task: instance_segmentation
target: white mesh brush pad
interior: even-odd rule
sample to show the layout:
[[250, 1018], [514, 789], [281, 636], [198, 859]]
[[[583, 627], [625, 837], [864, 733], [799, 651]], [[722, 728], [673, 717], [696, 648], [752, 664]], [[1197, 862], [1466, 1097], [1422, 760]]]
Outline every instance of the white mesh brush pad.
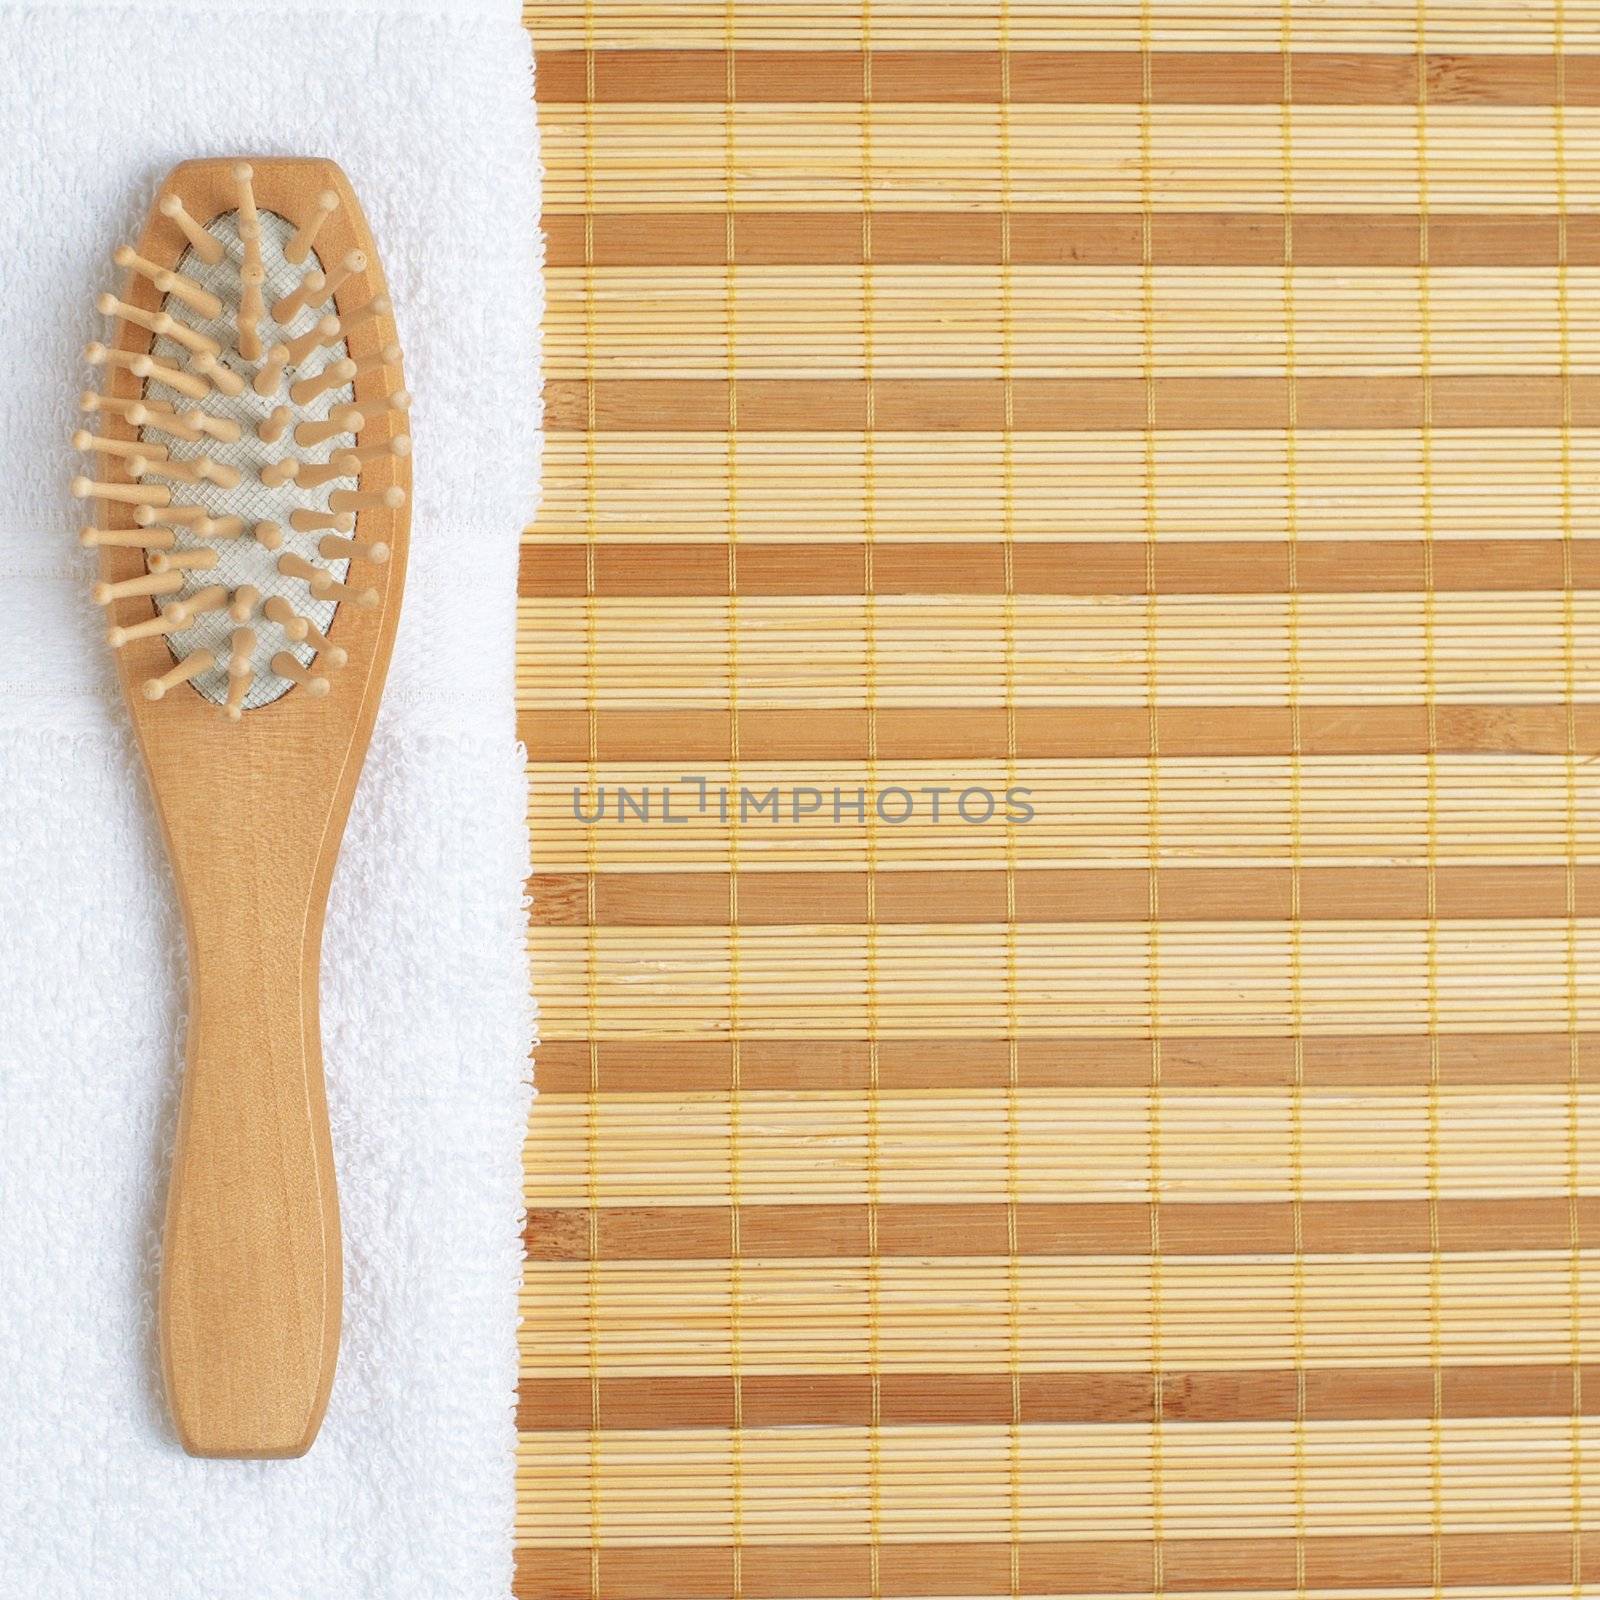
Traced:
[[[191, 443], [150, 428], [141, 437], [167, 446], [171, 460], [190, 460], [202, 454], [241, 470], [241, 482], [229, 491], [208, 483], [173, 485], [174, 503], [201, 506], [214, 518], [241, 516], [248, 529], [265, 520], [280, 525], [283, 549], [271, 552], [249, 535], [218, 541], [197, 537], [179, 524], [177, 550], [206, 545], [219, 552], [216, 567], [190, 573], [177, 599], [213, 584], [256, 587], [264, 600], [279, 594], [326, 635], [332, 629], [337, 603], [312, 596], [306, 581], [279, 573], [278, 556], [290, 551], [327, 568], [343, 581], [350, 563], [318, 555], [319, 533], [298, 533], [290, 527], [290, 512], [301, 507], [325, 507], [330, 490], [357, 487], [357, 477], [338, 478], [315, 490], [261, 482], [260, 467], [284, 458], [323, 462], [352, 439], [344, 434], [311, 450], [296, 446], [291, 430], [272, 446], [260, 441], [258, 426], [279, 404], [290, 404], [295, 421], [325, 421], [335, 406], [352, 402], [353, 385], [336, 386], [302, 406], [289, 402], [288, 383], [346, 355], [344, 340], [314, 349], [268, 398], [257, 395], [250, 381], [262, 363], [243, 361], [236, 347], [242, 252], [235, 211], [216, 217], [207, 230], [225, 244], [225, 254], [215, 266], [205, 263], [191, 247], [179, 261], [179, 270], [222, 300], [222, 315], [206, 320], [169, 294], [163, 309], [222, 345], [220, 360], [247, 381], [244, 391], [234, 398], [214, 390], [200, 405], [207, 413], [240, 423], [241, 439], [232, 443], [209, 438]], [[221, 705], [228, 697], [231, 636], [239, 625], [224, 610], [201, 613], [167, 642], [177, 660], [200, 648], [211, 651], [217, 664], [189, 680], [194, 690]], [[308, 644], [291, 641], [277, 622], [257, 614], [248, 621], [256, 639], [246, 711], [271, 702], [293, 686], [269, 667], [274, 653], [287, 650], [308, 667], [316, 654]], [[265, 304], [269, 308], [299, 285], [304, 272], [321, 264], [315, 255], [299, 268], [284, 259], [283, 250], [295, 227], [275, 212], [258, 210]], [[284, 326], [263, 321], [262, 344], [294, 338], [312, 328], [328, 307], [300, 308]], [[183, 368], [189, 353], [170, 337], [156, 336], [151, 353], [165, 365]], [[154, 383], [146, 387], [152, 401], [181, 406], [170, 390]]]

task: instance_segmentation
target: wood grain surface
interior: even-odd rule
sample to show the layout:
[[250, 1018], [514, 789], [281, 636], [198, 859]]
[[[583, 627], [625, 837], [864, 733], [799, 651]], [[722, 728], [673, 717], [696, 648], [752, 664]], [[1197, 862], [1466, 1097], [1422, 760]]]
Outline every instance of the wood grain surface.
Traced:
[[[532, 763], [541, 1088], [528, 1143], [517, 1593], [529, 1600], [686, 1600], [1200, 1593], [1584, 1594], [1600, 1586], [1600, 762], [1600, 8], [1570, 0], [1094, 4], [547, 0], [524, 9], [538, 49], [548, 254], [546, 493], [520, 568], [519, 712]], [[958, 795], [1027, 790], [1030, 820], [967, 822]]]
[[[183, 1448], [197, 1456], [274, 1458], [304, 1455], [318, 1434], [334, 1381], [342, 1316], [341, 1230], [323, 1073], [318, 1000], [323, 920], [345, 825], [382, 695], [403, 592], [409, 534], [409, 499], [400, 507], [363, 510], [361, 532], [390, 546], [394, 560], [372, 571], [377, 607], [340, 606], [330, 628], [349, 659], [335, 692], [320, 700], [297, 688], [231, 722], [219, 706], [186, 688], [152, 701], [143, 686], [174, 665], [166, 637], [135, 638], [115, 653], [118, 676], [146, 769], [183, 912], [190, 971], [186, 1065], [166, 1204], [159, 1311], [161, 1361], [167, 1397]], [[365, 265], [340, 288], [335, 305], [346, 314], [386, 292], [386, 276], [361, 206], [342, 169], [323, 159], [256, 157], [251, 185], [260, 207], [298, 225], [315, 214], [318, 195], [332, 189], [341, 201], [319, 236], [328, 261], [360, 249]], [[202, 227], [239, 204], [233, 158], [183, 162], [166, 176], [137, 241], [140, 255], [166, 269], [177, 267], [188, 240], [158, 206], [173, 193]], [[146, 573], [144, 550], [105, 546], [100, 553], [100, 576], [113, 583]], [[411, 487], [408, 458], [384, 458], [363, 468], [360, 488]], [[149, 316], [162, 308], [162, 295], [148, 276], [129, 272], [121, 295]], [[153, 600], [136, 595], [111, 602], [108, 620], [132, 628], [157, 614]], [[404, 382], [398, 365], [363, 372], [354, 393], [365, 402]], [[148, 353], [151, 331], [122, 316], [112, 336], [119, 350]], [[144, 380], [120, 367], [107, 375], [106, 394], [127, 402], [143, 397]], [[351, 338], [352, 353], [367, 356], [394, 332], [392, 323], [375, 319]], [[130, 505], [99, 506], [101, 527], [132, 529]], [[138, 436], [125, 417], [104, 414], [106, 435], [125, 444]], [[101, 457], [101, 478], [124, 481], [124, 461]], [[272, 816], [271, 829], [241, 830], [239, 817]]]

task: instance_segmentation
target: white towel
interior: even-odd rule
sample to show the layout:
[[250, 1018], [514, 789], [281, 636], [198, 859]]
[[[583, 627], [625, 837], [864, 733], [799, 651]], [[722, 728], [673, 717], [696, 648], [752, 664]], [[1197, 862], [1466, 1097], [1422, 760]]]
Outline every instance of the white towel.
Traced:
[[[522, 1140], [532, 1025], [525, 959], [523, 766], [512, 713], [516, 556], [537, 486], [539, 249], [530, 49], [511, 0], [369, 0], [263, 7], [213, 0], [116, 7], [56, 1], [0, 8], [0, 767], [0, 1593], [44, 1600], [501, 1600], [511, 1589]], [[393, 669], [333, 888], [322, 967], [324, 1044], [344, 1226], [346, 1293], [342, 1354], [324, 1429], [308, 1457], [284, 1463], [203, 1462], [182, 1455], [166, 1419], [155, 1356], [154, 1307], [160, 1219], [181, 1057], [184, 955], [171, 885], [74, 532], [80, 509], [66, 495], [83, 342], [101, 333], [92, 295], [116, 284], [110, 249], [133, 238], [163, 172], [184, 157], [250, 152], [327, 155], [342, 164], [364, 206], [390, 282], [415, 406], [412, 559]]]

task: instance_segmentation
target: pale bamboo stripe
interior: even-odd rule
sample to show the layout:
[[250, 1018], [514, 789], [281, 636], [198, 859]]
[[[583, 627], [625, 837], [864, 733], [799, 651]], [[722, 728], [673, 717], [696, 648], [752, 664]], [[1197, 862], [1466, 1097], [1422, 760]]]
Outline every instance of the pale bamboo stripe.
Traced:
[[[592, 1330], [603, 1375], [721, 1375], [729, 1370], [729, 1277], [725, 1263], [605, 1261], [594, 1272], [594, 1316], [590, 1317], [588, 1263], [539, 1263], [523, 1292], [523, 1373], [528, 1376], [587, 1375]], [[1022, 1305], [1018, 1361], [1025, 1372], [1127, 1373], [1149, 1370], [1150, 1261], [1096, 1257], [1021, 1257], [1015, 1266]], [[1006, 1311], [1013, 1265], [1005, 1259], [920, 1261], [890, 1258], [878, 1262], [877, 1361], [884, 1372], [993, 1373], [1010, 1365]], [[1170, 1370], [1236, 1371], [1292, 1365], [1295, 1352], [1295, 1262], [1238, 1257], [1163, 1260], [1163, 1355]], [[858, 1373], [867, 1370], [870, 1341], [865, 1258], [796, 1263], [749, 1258], [741, 1287], [742, 1358], [751, 1375]], [[1319, 1256], [1302, 1258], [1304, 1365], [1320, 1371], [1378, 1366], [1419, 1367], [1429, 1362], [1428, 1257]], [[1561, 1362], [1570, 1358], [1570, 1257], [1555, 1253], [1442, 1258], [1440, 1351], [1448, 1364]], [[1583, 1286], [1580, 1355], [1586, 1362], [1600, 1357], [1600, 1295], [1589, 1272]]]
[[[1009, 1431], [1001, 1426], [942, 1426], [934, 1448], [924, 1428], [888, 1427], [743, 1428], [739, 1437], [743, 1537], [752, 1542], [825, 1543], [867, 1535], [869, 1439], [877, 1460], [879, 1520], [883, 1540], [1004, 1538], [1008, 1535]], [[1565, 1418], [1304, 1424], [1302, 1449], [1307, 1535], [1429, 1532], [1432, 1501], [1431, 1444], [1437, 1429], [1443, 1531], [1526, 1531], [1569, 1527], [1572, 1442]], [[1294, 1534], [1295, 1429], [1286, 1423], [1185, 1424], [1168, 1420], [1161, 1430], [1163, 1533], [1169, 1538], [1221, 1535], [1243, 1539]], [[1022, 1539], [1149, 1537], [1153, 1428], [1136, 1424], [1036, 1424], [1021, 1430], [1020, 1531]], [[611, 1429], [593, 1487], [605, 1498], [607, 1544], [713, 1542], [731, 1537], [733, 1442], [729, 1429], [686, 1428], [667, 1433]], [[530, 1543], [570, 1544], [586, 1538], [590, 1480], [586, 1437], [572, 1432], [523, 1433], [519, 1533]], [[1580, 1422], [1585, 1496], [1600, 1494], [1600, 1419]]]
[[[1021, 1035], [1145, 1037], [1149, 1029], [1147, 926], [1100, 922], [1093, 925], [1025, 925], [1015, 935], [1017, 994], [1014, 1008], [1006, 1000], [1007, 940], [1004, 927], [978, 924], [949, 928], [886, 925], [876, 932], [876, 1015], [880, 1037], [997, 1036], [1013, 1023]], [[1434, 940], [1422, 923], [1311, 923], [1301, 933], [1300, 1013], [1309, 1036], [1423, 1032], [1436, 1014], [1439, 1031], [1561, 1031], [1568, 1026], [1566, 927], [1559, 922], [1462, 922], [1441, 924]], [[726, 928], [534, 928], [530, 948], [539, 973], [544, 1033], [549, 1039], [587, 1038], [591, 1026], [601, 1037], [666, 1039], [725, 1036], [729, 1017], [729, 937]], [[1290, 931], [1285, 923], [1163, 924], [1160, 939], [1162, 1029], [1169, 1038], [1216, 1033], [1280, 1037], [1291, 1028]], [[867, 1031], [864, 928], [747, 927], [740, 931], [740, 1023], [747, 1038], [853, 1038]], [[1600, 1027], [1600, 924], [1585, 920], [1576, 926], [1577, 1026]], [[1430, 950], [1436, 946], [1437, 998], [1430, 1001]], [[584, 973], [590, 948], [597, 966], [592, 992]]]
[[[981, 786], [999, 795], [1011, 782], [1026, 789], [1037, 816], [1015, 833], [1017, 867], [1142, 866], [1148, 859], [1146, 765], [1142, 760], [1018, 761], [1013, 780], [1004, 762], [877, 762], [879, 789], [906, 788], [921, 801], [916, 820], [878, 831], [879, 868], [995, 868], [1006, 864], [1006, 843], [996, 827], [935, 825], [924, 786]], [[721, 868], [729, 852], [714, 795], [732, 779], [725, 763], [698, 769], [711, 795], [702, 815], [682, 764], [600, 763], [593, 778], [608, 794], [604, 821], [588, 826], [578, 819], [596, 810], [587, 770], [534, 761], [528, 818], [541, 871], [588, 870], [590, 844], [598, 871]], [[1437, 759], [1437, 859], [1440, 864], [1549, 864], [1566, 861], [1566, 758], [1558, 755], [1445, 755]], [[1162, 817], [1161, 862], [1167, 865], [1282, 866], [1291, 854], [1291, 761], [1287, 758], [1167, 758], [1158, 771]], [[1299, 824], [1301, 865], [1419, 866], [1426, 856], [1424, 756], [1301, 757]], [[864, 828], [850, 807], [868, 781], [867, 764], [790, 762], [746, 766], [741, 780], [758, 795], [777, 787], [785, 820], [740, 834], [740, 870], [865, 867]], [[1600, 763], [1576, 764], [1575, 858], [1581, 865], [1600, 861]], [[618, 789], [652, 797], [654, 825], [618, 821]], [[664, 787], [682, 823], [660, 822]], [[822, 813], [807, 814], [808, 788], [823, 791]], [[839, 821], [834, 820], [834, 790], [842, 795]]]
[[[999, 268], [877, 266], [872, 272], [873, 360], [877, 377], [1129, 377], [1143, 374], [1142, 273], [1138, 267], [1011, 267], [1009, 295], [1003, 295]], [[605, 269], [593, 275], [600, 324], [592, 345], [579, 315], [589, 276], [577, 268], [549, 272], [550, 326], [545, 352], [552, 378], [586, 377], [592, 353], [596, 376], [632, 378], [722, 377], [728, 369], [722, 268]], [[1164, 267], [1153, 273], [1156, 372], [1162, 376], [1283, 376], [1289, 368], [1281, 268]], [[745, 378], [863, 378], [863, 270], [855, 267], [748, 267], [740, 268], [740, 323], [735, 370]], [[1415, 269], [1297, 268], [1291, 276], [1297, 320], [1294, 367], [1297, 376], [1415, 376], [1421, 369], [1421, 306]], [[1553, 268], [1438, 269], [1430, 293], [1431, 373], [1437, 377], [1491, 373], [1556, 374], [1563, 357]], [[1600, 368], [1600, 268], [1572, 268], [1570, 365], [1576, 375]]]
[[[860, 1094], [776, 1092], [746, 1093], [740, 1127], [741, 1197], [750, 1204], [783, 1204], [803, 1188], [809, 1202], [862, 1204], [874, 1195], [883, 1203], [1005, 1203], [1014, 1190], [1015, 1200], [1093, 1203], [1159, 1198], [1166, 1201], [1415, 1200], [1429, 1195], [1430, 1097], [1425, 1090], [1304, 1091], [1300, 1099], [1299, 1188], [1294, 1185], [1291, 1128], [1295, 1098], [1288, 1090], [1164, 1090], [1159, 1191], [1148, 1163], [1148, 1090], [1134, 1092], [1018, 1090], [1018, 1127], [1009, 1128], [1006, 1095], [985, 1091], [879, 1091], [870, 1110]], [[583, 1104], [553, 1100], [533, 1123], [527, 1202], [539, 1207], [584, 1204], [592, 1191], [602, 1205], [698, 1202], [724, 1184], [732, 1114], [727, 1095], [600, 1095]], [[1440, 1198], [1565, 1196], [1569, 1184], [1568, 1086], [1540, 1092], [1451, 1088], [1436, 1093]], [[1574, 1096], [1579, 1170], [1600, 1175], [1600, 1091]], [[595, 1118], [596, 1150], [592, 1166], [584, 1150], [585, 1117]]]
[[[998, 107], [875, 105], [868, 109], [874, 153], [871, 193], [866, 193], [860, 157], [861, 107], [777, 105], [755, 108], [694, 105], [593, 106], [592, 135], [597, 163], [592, 202], [595, 211], [721, 209], [727, 200], [723, 166], [726, 123], [731, 122], [739, 157], [738, 206], [747, 210], [821, 211], [870, 207], [879, 211], [998, 207], [1000, 200]], [[1159, 211], [1280, 211], [1285, 207], [1281, 109], [1274, 106], [1157, 106], [1151, 112], [1153, 206]], [[1016, 106], [1011, 111], [1009, 203], [1018, 208], [1091, 212], [1140, 210], [1140, 115], [1137, 106]], [[1442, 106], [1430, 109], [1428, 206], [1435, 211], [1506, 213], [1555, 208], [1553, 121], [1548, 108]], [[1408, 107], [1295, 107], [1291, 114], [1297, 208], [1348, 213], [1416, 212], [1421, 203], [1415, 153], [1416, 114]], [[545, 117], [546, 207], [555, 214], [583, 212], [587, 198], [582, 129], [569, 115]], [[1565, 141], [1571, 210], [1591, 212], [1600, 189], [1600, 108], [1569, 108]]]
[[[610, 0], [591, 9], [578, 0], [526, 0], [523, 16], [542, 48], [723, 49], [729, 37], [728, 8], [723, 0]], [[1550, 53], [1555, 47], [1556, 0], [1428, 0], [1427, 47], [1433, 51], [1487, 51], [1518, 54]], [[1059, 0], [1010, 0], [1006, 41], [1014, 50], [1137, 50], [1140, 40], [1139, 0], [1098, 0], [1062, 5]], [[1295, 49], [1411, 53], [1416, 47], [1416, 0], [1292, 0], [1289, 11]], [[862, 41], [862, 0], [809, 0], [804, 6], [742, 0], [733, 9], [732, 38], [738, 48], [856, 50]], [[996, 0], [942, 0], [936, 10], [914, 0], [872, 0], [871, 40], [875, 50], [993, 49], [997, 42]], [[1277, 51], [1283, 35], [1277, 5], [1173, 3], [1152, 6], [1150, 40], [1156, 50]], [[1566, 6], [1564, 48], [1574, 52], [1600, 50], [1600, 20], [1576, 4]]]
[[[1047, 433], [1015, 436], [1011, 471], [1015, 536], [1019, 542], [1071, 539], [1118, 541], [1143, 538], [1143, 439], [1133, 434]], [[1433, 444], [1433, 533], [1438, 540], [1505, 536], [1561, 538], [1560, 431], [1487, 429], [1436, 435]], [[1287, 522], [1286, 449], [1281, 432], [1157, 434], [1161, 541], [1283, 539]], [[594, 436], [593, 519], [600, 540], [662, 535], [718, 541], [726, 538], [725, 444], [715, 437], [604, 433]], [[875, 536], [879, 541], [992, 540], [1000, 523], [1005, 485], [1002, 440], [997, 434], [878, 435], [874, 453]], [[1300, 433], [1295, 446], [1297, 527], [1301, 540], [1422, 538], [1419, 438], [1415, 432]], [[740, 439], [740, 541], [804, 538], [859, 541], [864, 518], [864, 448], [861, 434], [745, 434]], [[557, 433], [547, 437], [545, 502], [538, 527], [541, 537], [584, 537], [589, 511], [586, 439]], [[1600, 525], [1600, 430], [1573, 429], [1573, 513], [1579, 533]]]
[[[737, 612], [740, 708], [865, 706], [869, 603], [874, 617], [873, 691], [879, 707], [1037, 705], [1147, 705], [1153, 689], [1161, 705], [1285, 705], [1290, 696], [1289, 599], [1281, 595], [1168, 595], [1147, 601], [1142, 597], [926, 596], [743, 598]], [[1298, 692], [1301, 705], [1415, 703], [1430, 680], [1439, 703], [1535, 704], [1559, 701], [1567, 695], [1564, 600], [1560, 594], [1449, 594], [1428, 603], [1422, 595], [1301, 595], [1298, 600]], [[607, 600], [592, 603], [551, 599], [519, 602], [527, 641], [518, 655], [518, 705], [544, 709], [598, 707], [724, 707], [731, 703], [725, 656], [731, 613], [720, 599]], [[1580, 594], [1573, 606], [1578, 656], [1571, 690], [1580, 704], [1600, 700], [1600, 592]], [[1146, 649], [1147, 614], [1153, 614], [1154, 656]], [[593, 670], [584, 656], [592, 616]]]

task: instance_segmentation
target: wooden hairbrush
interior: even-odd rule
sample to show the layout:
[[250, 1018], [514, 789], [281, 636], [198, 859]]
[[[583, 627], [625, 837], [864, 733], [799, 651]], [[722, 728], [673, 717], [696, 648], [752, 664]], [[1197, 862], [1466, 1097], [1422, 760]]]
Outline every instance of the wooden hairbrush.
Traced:
[[80, 540], [100, 551], [95, 600], [106, 607], [121, 686], [138, 737], [184, 911], [190, 971], [186, 1068], [166, 1215], [160, 1301], [161, 1366], [183, 1448], [202, 1457], [290, 1457], [311, 1447], [327, 1405], [338, 1351], [342, 1292], [340, 1228], [319, 1041], [318, 992], [321, 937], [329, 884], [384, 683], [401, 601], [409, 530], [409, 412], [390, 300], [368, 226], [344, 174], [329, 160], [267, 158], [184, 162], [165, 180], [137, 246], [114, 252], [125, 282], [97, 303], [114, 330], [85, 353], [103, 381], [80, 402], [94, 420], [73, 442], [96, 457], [93, 477], [74, 478], [71, 492], [97, 509]]

